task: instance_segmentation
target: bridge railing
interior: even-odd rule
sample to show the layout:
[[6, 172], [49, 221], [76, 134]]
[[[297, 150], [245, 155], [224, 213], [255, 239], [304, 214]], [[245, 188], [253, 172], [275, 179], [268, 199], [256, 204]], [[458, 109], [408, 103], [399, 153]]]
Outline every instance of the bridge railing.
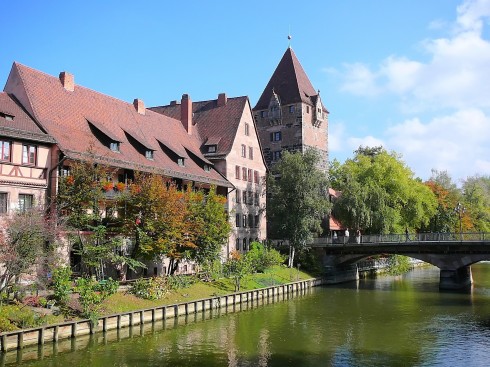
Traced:
[[490, 233], [480, 232], [465, 232], [461, 233], [419, 233], [399, 234], [375, 234], [356, 236], [340, 236], [336, 238], [327, 237], [323, 238], [316, 238], [311, 242], [310, 246], [341, 245], [393, 243], [422, 242], [473, 242], [490, 241]]

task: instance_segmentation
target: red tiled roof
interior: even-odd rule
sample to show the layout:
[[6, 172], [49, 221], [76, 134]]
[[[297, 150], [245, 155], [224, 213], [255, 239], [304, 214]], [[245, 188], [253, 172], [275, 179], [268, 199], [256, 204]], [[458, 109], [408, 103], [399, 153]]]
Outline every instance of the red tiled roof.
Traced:
[[[230, 152], [235, 138], [240, 120], [243, 114], [249, 97], [244, 96], [240, 97], [227, 98], [226, 104], [218, 107], [217, 100], [202, 101], [192, 102], [193, 118], [193, 126], [200, 140], [201, 147], [206, 144], [211, 145], [217, 144], [217, 151], [213, 154], [220, 155], [225, 155]], [[150, 108], [150, 109], [161, 114], [181, 120], [181, 104], [173, 104], [171, 105]]]
[[329, 228], [331, 231], [334, 230], [341, 230], [345, 229], [345, 228], [337, 219], [330, 215], [329, 220]]
[[279, 96], [281, 104], [284, 105], [303, 102], [312, 105], [317, 101], [311, 97], [317, 96], [318, 92], [314, 88], [294, 52], [292, 48], [288, 48], [284, 54], [253, 110], [260, 110], [267, 109], [269, 105], [273, 91]]
[[[72, 157], [84, 157], [91, 148], [97, 159], [113, 166], [144, 171], [153, 171], [174, 177], [232, 187], [232, 185], [215, 170], [208, 172], [191, 159], [187, 159], [184, 167], [180, 166], [160, 149], [159, 141], [170, 148], [177, 145], [183, 147], [205, 162], [206, 161], [200, 152], [200, 141], [194, 136], [187, 134], [180, 121], [154, 112], [147, 109], [144, 115], [138, 113], [132, 103], [125, 102], [78, 85], [71, 92], [64, 89], [59, 79], [15, 62], [4, 90], [16, 95], [19, 100], [48, 133], [56, 139], [62, 152]], [[121, 142], [119, 152], [112, 151], [94, 136], [88, 122], [92, 122], [96, 128]], [[144, 145], [157, 148], [153, 156], [153, 160], [149, 160], [131, 144], [124, 132], [134, 134], [133, 138]]]
[[[16, 137], [22, 139], [52, 143], [54, 143], [54, 139], [48, 136], [23, 108], [14, 97], [11, 96], [4, 92], [0, 92], [0, 134], [12, 137]], [[8, 119], [5, 115], [13, 117], [13, 119]]]

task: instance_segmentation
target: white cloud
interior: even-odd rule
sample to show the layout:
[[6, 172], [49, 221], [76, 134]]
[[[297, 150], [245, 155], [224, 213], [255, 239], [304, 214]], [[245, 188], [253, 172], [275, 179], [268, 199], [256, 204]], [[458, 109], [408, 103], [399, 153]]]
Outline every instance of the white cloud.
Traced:
[[379, 77], [366, 66], [360, 63], [355, 64], [346, 64], [344, 65], [347, 70], [345, 74], [345, 80], [340, 90], [351, 93], [355, 95], [370, 96], [375, 96], [380, 92], [379, 87], [376, 86], [376, 78]]
[[360, 146], [367, 147], [385, 146], [385, 143], [381, 140], [375, 137], [371, 136], [366, 136], [359, 138], [355, 137], [351, 137], [347, 139], [346, 144], [347, 142], [346, 147], [347, 147], [352, 151], [353, 151], [357, 150]]
[[446, 170], [452, 174], [454, 179], [458, 179], [477, 174], [490, 174], [490, 116], [486, 116], [483, 111], [476, 109], [457, 110], [453, 115], [434, 118], [424, 123], [418, 118], [409, 119], [388, 129], [386, 133], [387, 147], [401, 153], [406, 163], [422, 178], [428, 178], [432, 168], [440, 170]]
[[344, 67], [342, 91], [351, 93], [355, 95], [371, 97], [383, 94], [393, 94], [400, 97], [400, 107], [405, 111], [415, 111], [434, 110], [438, 108], [453, 108], [490, 107], [490, 42], [483, 38], [482, 34], [484, 25], [483, 20], [490, 17], [490, 0], [465, 1], [458, 9], [454, 30], [447, 38], [429, 39], [422, 42], [423, 49], [429, 54], [430, 60], [426, 63], [399, 56], [390, 56], [383, 60], [377, 68], [373, 69], [362, 63], [346, 64]]

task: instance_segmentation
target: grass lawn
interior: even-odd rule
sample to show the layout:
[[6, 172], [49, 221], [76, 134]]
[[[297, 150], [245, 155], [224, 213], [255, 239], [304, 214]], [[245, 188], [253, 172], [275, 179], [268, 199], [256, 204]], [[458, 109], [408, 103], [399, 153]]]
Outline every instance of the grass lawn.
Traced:
[[[171, 291], [162, 299], [153, 301], [139, 298], [126, 292], [119, 292], [109, 297], [102, 305], [102, 313], [106, 315], [159, 306], [185, 302], [221, 295], [233, 293], [235, 290], [234, 284], [232, 280], [224, 278], [213, 282], [198, 282], [188, 287]], [[312, 278], [312, 275], [296, 269], [290, 269], [283, 266], [276, 266], [263, 273], [250, 275], [241, 281], [241, 291], [250, 290], [288, 283], [294, 281], [308, 279]]]
[[[153, 301], [139, 298], [124, 291], [120, 291], [106, 299], [101, 306], [101, 315], [107, 315], [160, 306], [186, 302], [201, 299], [235, 293], [235, 283], [230, 279], [223, 278], [216, 281], [208, 282], [199, 281], [187, 287], [170, 291], [163, 299]], [[32, 327], [63, 322], [65, 320], [62, 315], [54, 316], [46, 309], [37, 309], [22, 305], [2, 305], [0, 309], [0, 332], [26, 327]], [[250, 290], [288, 283], [293, 281], [309, 279], [313, 276], [305, 272], [283, 266], [276, 266], [263, 273], [253, 274], [242, 279], [240, 291]], [[70, 319], [77, 318], [73, 315]]]

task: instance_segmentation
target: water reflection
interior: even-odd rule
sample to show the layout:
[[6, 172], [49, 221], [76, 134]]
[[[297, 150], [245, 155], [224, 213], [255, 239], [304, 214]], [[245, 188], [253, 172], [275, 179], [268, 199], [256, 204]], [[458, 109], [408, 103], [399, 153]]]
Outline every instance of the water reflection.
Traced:
[[[198, 314], [145, 326], [125, 329], [45, 346], [40, 354], [38, 349], [23, 351], [21, 357], [25, 366], [253, 366], [447, 366], [472, 366], [487, 365], [487, 355], [490, 345], [490, 264], [473, 266], [474, 287], [470, 293], [442, 293], [438, 291], [439, 271], [434, 268], [419, 269], [401, 277], [381, 277], [316, 289], [287, 301], [276, 300], [264, 305], [256, 303], [242, 304], [242, 312], [237, 312], [241, 307], [223, 309], [219, 312]], [[18, 356], [9, 354], [4, 363], [19, 361]], [[25, 361], [31, 357], [43, 360]]]

